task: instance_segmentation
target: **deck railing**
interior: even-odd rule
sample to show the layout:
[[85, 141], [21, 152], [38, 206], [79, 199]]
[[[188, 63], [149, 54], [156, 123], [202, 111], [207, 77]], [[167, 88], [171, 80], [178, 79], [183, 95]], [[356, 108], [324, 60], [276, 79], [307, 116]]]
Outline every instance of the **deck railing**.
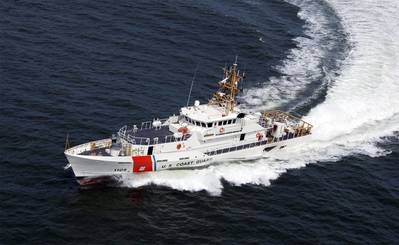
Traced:
[[107, 138], [109, 139], [105, 139], [93, 141], [83, 144], [72, 147], [66, 150], [65, 152], [70, 154], [74, 154], [78, 155], [84, 152], [92, 151], [96, 149], [103, 148], [110, 148], [112, 144], [111, 138]]
[[267, 111], [262, 113], [262, 116], [259, 123], [263, 126], [267, 124], [272, 124], [275, 122], [280, 122], [292, 124], [290, 125], [295, 131], [295, 135], [300, 136], [302, 136], [310, 134], [313, 126], [309, 123], [306, 122], [299, 117], [293, 115], [288, 113], [277, 110], [273, 110], [275, 111]]
[[[191, 135], [189, 134], [184, 135], [181, 137], [176, 137], [172, 134], [161, 137], [155, 137], [151, 138], [147, 137], [143, 137], [133, 136], [135, 135], [128, 132], [134, 132], [131, 130], [135, 129], [129, 129], [127, 125], [124, 125], [118, 132], [118, 136], [128, 142], [134, 145], [151, 145], [167, 143], [173, 142], [184, 141], [188, 139]], [[152, 128], [142, 128], [144, 129], [139, 129], [141, 130], [150, 129]]]

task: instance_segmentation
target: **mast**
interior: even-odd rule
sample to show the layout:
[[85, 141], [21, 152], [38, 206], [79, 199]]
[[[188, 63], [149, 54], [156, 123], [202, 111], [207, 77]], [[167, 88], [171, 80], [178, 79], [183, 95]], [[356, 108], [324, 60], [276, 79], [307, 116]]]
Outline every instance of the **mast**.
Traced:
[[237, 68], [237, 61], [228, 69], [223, 67], [224, 73], [224, 77], [218, 84], [220, 89], [215, 93], [214, 93], [212, 97], [209, 101], [209, 105], [210, 104], [218, 105], [226, 109], [226, 115], [233, 111], [236, 104], [236, 96], [239, 90], [238, 87], [238, 83], [242, 80], [242, 76]]

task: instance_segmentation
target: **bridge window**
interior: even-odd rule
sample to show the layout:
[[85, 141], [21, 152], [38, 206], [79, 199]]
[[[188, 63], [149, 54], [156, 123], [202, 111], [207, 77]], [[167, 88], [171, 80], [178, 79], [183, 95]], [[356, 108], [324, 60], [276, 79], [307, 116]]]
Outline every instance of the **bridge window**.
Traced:
[[232, 120], [228, 120], [228, 124], [231, 124]]
[[223, 121], [222, 125], [226, 125], [227, 123], [227, 121]]
[[209, 123], [207, 124], [209, 128], [211, 128], [213, 124], [214, 123]]
[[222, 125], [222, 121], [219, 121], [218, 124], [218, 126], [221, 126]]
[[204, 127], [206, 127], [205, 123], [201, 122], [201, 126]]

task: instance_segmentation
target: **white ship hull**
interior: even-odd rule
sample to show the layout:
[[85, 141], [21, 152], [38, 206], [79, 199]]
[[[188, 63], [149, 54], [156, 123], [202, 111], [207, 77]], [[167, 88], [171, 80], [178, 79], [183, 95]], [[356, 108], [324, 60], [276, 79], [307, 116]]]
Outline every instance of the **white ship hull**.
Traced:
[[[110, 177], [117, 176], [121, 174], [148, 174], [148, 172], [154, 172], [171, 170], [204, 168], [211, 165], [225, 161], [238, 160], [248, 160], [263, 157], [272, 152], [277, 151], [283, 148], [298, 144], [309, 136], [303, 136], [301, 137], [270, 143], [263, 141], [242, 145], [233, 146], [225, 149], [219, 154], [210, 155], [197, 150], [156, 154], [149, 156], [99, 156], [83, 155], [75, 154], [86, 150], [88, 144], [79, 145], [64, 152], [79, 183], [83, 185], [90, 184], [94, 184], [108, 179], [105, 177]], [[137, 159], [144, 159], [145, 164], [140, 164], [143, 166], [135, 166]], [[95, 141], [98, 145], [102, 142], [110, 142], [112, 139], [104, 139], [106, 140]], [[138, 169], [141, 167], [145, 169]], [[245, 145], [248, 145], [246, 149]]]

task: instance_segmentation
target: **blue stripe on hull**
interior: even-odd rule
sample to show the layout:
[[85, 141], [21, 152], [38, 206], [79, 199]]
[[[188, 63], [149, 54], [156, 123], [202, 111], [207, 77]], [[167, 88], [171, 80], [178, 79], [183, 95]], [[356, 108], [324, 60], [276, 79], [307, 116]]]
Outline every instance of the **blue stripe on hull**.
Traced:
[[153, 164], [154, 168], [153, 166], [153, 171], [156, 171], [156, 167], [157, 163], [156, 160], [155, 155], [152, 155], [153, 160]]

